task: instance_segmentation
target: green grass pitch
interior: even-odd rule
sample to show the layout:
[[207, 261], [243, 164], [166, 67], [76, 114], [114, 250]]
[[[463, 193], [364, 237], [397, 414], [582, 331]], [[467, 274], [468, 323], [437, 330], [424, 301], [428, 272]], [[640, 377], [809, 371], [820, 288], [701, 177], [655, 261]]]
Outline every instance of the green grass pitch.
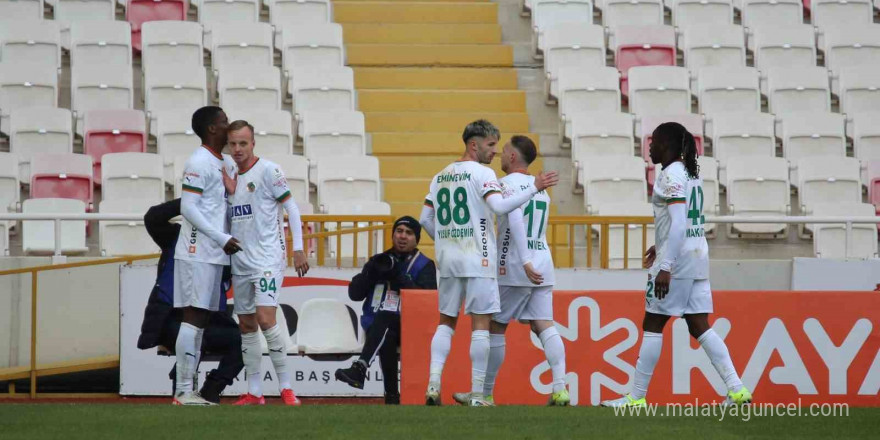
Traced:
[[0, 438], [5, 440], [72, 439], [189, 439], [208, 438], [241, 439], [249, 438], [370, 439], [451, 439], [474, 438], [519, 439], [568, 439], [573, 438], [646, 439], [695, 438], [723, 439], [750, 438], [781, 439], [872, 438], [876, 433], [876, 423], [880, 418], [880, 408], [850, 408], [848, 416], [836, 417], [753, 416], [749, 421], [727, 416], [722, 422], [715, 417], [618, 416], [610, 409], [587, 407], [558, 408], [511, 406], [492, 408], [434, 407], [367, 405], [310, 405], [294, 408], [273, 405], [262, 407], [176, 407], [154, 404], [36, 404], [0, 404]]

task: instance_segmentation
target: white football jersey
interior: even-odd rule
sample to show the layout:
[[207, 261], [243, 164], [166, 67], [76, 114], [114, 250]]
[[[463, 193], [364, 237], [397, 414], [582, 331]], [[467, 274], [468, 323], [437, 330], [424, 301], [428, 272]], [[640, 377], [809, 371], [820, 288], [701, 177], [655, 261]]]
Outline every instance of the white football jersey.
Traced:
[[[545, 190], [537, 193], [526, 203], [521, 206], [526, 233], [527, 247], [531, 254], [531, 261], [534, 268], [542, 275], [544, 280], [541, 286], [551, 286], [555, 284], [555, 275], [551, 252], [546, 239], [546, 235], [549, 218], [550, 197]], [[522, 266], [525, 259], [520, 255], [513, 241], [507, 216], [498, 216], [498, 285], [503, 286], [515, 286], [532, 287], [537, 286], [528, 279]], [[534, 185], [534, 176], [518, 173], [512, 173], [500, 179], [505, 198], [523, 191]]]
[[[221, 173], [224, 168], [228, 171], [233, 169], [234, 163], [229, 156], [218, 156], [206, 147], [202, 146], [195, 151], [186, 162], [181, 190], [200, 195], [197, 208], [209, 223], [219, 231], [228, 232], [227, 215], [226, 192]], [[184, 217], [175, 251], [175, 259], [225, 265], [229, 265], [229, 257], [223, 250], [224, 243], [217, 243], [194, 226]]]
[[664, 258], [671, 221], [668, 206], [677, 203], [685, 204], [687, 213], [685, 239], [681, 252], [676, 258], [670, 272], [672, 277], [690, 279], [708, 279], [709, 271], [708, 245], [705, 236], [704, 227], [705, 219], [702, 213], [704, 199], [701, 178], [691, 179], [688, 175], [683, 163], [678, 161], [657, 173], [653, 189], [652, 201], [655, 220], [655, 239], [656, 259], [648, 273], [654, 277], [660, 271], [659, 267]]
[[286, 246], [283, 225], [283, 204], [291, 195], [285, 176], [277, 164], [259, 157], [251, 168], [243, 172], [239, 172], [235, 193], [229, 197], [231, 208], [231, 234], [241, 242], [242, 250], [232, 255], [232, 275], [252, 275], [281, 270], [286, 266]]
[[484, 199], [494, 193], [501, 194], [501, 188], [492, 169], [473, 161], [455, 161], [432, 178], [429, 193], [426, 197], [425, 204], [434, 208], [435, 242], [435, 251], [441, 277], [477, 277], [496, 278], [496, 247], [494, 215]]

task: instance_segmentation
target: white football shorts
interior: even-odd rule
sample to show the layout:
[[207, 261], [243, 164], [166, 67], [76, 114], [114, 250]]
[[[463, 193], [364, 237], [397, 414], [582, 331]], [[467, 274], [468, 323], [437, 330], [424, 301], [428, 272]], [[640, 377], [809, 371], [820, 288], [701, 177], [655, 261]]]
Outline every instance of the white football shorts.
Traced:
[[223, 265], [176, 259], [174, 263], [174, 308], [191, 307], [213, 311], [218, 311], [221, 294], [221, 285], [223, 269]]
[[654, 280], [649, 276], [646, 292], [646, 311], [651, 313], [678, 317], [688, 314], [713, 313], [713, 303], [709, 279], [683, 279], [674, 278], [670, 280], [669, 290], [662, 300], [657, 299], [654, 290]]
[[233, 284], [234, 312], [237, 314], [255, 314], [257, 306], [278, 307], [278, 302], [284, 278], [284, 270], [266, 270], [262, 274], [250, 275], [233, 275]]
[[472, 277], [468, 278], [452, 277], [440, 277], [438, 281], [438, 292], [439, 312], [446, 316], [457, 317], [463, 300], [466, 314], [493, 314], [501, 311], [497, 280], [493, 278]]
[[493, 320], [504, 325], [513, 320], [517, 320], [523, 323], [534, 320], [547, 320], [552, 321], [553, 317], [552, 292], [554, 286], [536, 286], [532, 287], [522, 286], [499, 286], [501, 311], [493, 316]]

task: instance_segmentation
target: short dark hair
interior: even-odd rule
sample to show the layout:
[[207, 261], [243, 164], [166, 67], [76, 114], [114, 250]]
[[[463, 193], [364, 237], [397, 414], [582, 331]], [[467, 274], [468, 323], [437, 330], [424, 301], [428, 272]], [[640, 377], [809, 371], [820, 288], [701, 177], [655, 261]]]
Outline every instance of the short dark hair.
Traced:
[[535, 144], [528, 136], [516, 135], [510, 139], [511, 146], [515, 148], [520, 154], [525, 163], [529, 165], [537, 158], [537, 149]]
[[480, 119], [469, 124], [465, 127], [462, 138], [466, 145], [471, 138], [478, 137], [486, 138], [491, 137], [500, 138], [500, 130], [490, 122], [484, 119]]
[[215, 106], [207, 106], [200, 108], [193, 113], [191, 125], [194, 133], [203, 141], [205, 141], [208, 133], [208, 129], [214, 122], [219, 114], [223, 112], [222, 108]]
[[235, 120], [229, 124], [227, 129], [227, 133], [231, 133], [231, 132], [240, 130], [244, 128], [248, 128], [251, 131], [253, 139], [255, 133], [254, 128], [250, 123], [244, 120]]

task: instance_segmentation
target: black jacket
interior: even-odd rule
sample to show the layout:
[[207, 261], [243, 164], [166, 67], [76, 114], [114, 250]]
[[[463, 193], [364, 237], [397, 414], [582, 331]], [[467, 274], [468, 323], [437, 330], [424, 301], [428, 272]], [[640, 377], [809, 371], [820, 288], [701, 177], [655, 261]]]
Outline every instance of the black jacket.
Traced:
[[437, 289], [436, 268], [434, 261], [424, 256], [427, 262], [415, 275], [406, 273], [410, 259], [418, 254], [418, 249], [414, 249], [411, 253], [402, 255], [396, 253], [391, 250], [384, 252], [394, 254], [398, 262], [389, 272], [383, 274], [376, 270], [376, 259], [380, 254], [373, 256], [364, 266], [361, 273], [354, 276], [349, 286], [349, 298], [354, 301], [364, 301], [361, 324], [364, 329], [369, 327], [373, 319], [372, 295], [377, 284], [387, 283], [387, 289], [398, 292], [404, 289]]
[[162, 330], [165, 326], [166, 319], [182, 320], [181, 311], [173, 308], [173, 269], [174, 251], [181, 226], [169, 221], [180, 214], [181, 205], [180, 198], [151, 207], [144, 216], [145, 227], [148, 233], [161, 250], [161, 254], [157, 269], [157, 279], [149, 298], [145, 312], [138, 344], [138, 349], [146, 349], [155, 347], [160, 344]]

